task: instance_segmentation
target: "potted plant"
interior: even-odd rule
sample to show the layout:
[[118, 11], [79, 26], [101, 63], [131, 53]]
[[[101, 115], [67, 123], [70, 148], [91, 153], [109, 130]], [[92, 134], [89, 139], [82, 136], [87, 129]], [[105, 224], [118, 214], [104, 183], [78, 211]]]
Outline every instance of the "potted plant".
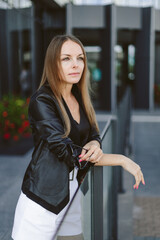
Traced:
[[23, 99], [19, 97], [11, 95], [5, 95], [7, 96], [3, 96], [1, 101], [0, 102], [0, 134], [1, 146], [3, 145], [7, 145], [7, 146], [11, 145], [15, 142], [20, 143], [23, 139], [27, 139], [31, 137], [31, 132], [30, 125], [28, 119], [28, 110], [29, 98], [25, 99]]

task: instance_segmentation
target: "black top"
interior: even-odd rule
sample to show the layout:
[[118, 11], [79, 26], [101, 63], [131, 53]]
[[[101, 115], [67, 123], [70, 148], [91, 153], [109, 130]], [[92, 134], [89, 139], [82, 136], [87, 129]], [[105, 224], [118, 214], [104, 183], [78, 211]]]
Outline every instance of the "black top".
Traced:
[[[71, 129], [68, 137], [71, 139], [72, 139], [73, 143], [78, 145], [79, 146], [83, 147], [85, 144], [94, 139], [86, 139], [86, 134], [87, 136], [89, 132], [90, 134], [91, 127], [84, 108], [81, 97], [80, 98], [79, 90], [78, 90], [76, 85], [73, 85], [72, 92], [74, 96], [79, 104], [80, 118], [80, 123], [77, 122], [73, 117], [64, 99], [63, 100], [65, 109], [66, 109], [68, 116], [70, 120], [71, 125]], [[89, 162], [88, 161], [86, 166], [86, 161], [81, 162], [81, 166], [85, 166], [85, 168], [79, 169], [77, 177], [78, 179], [80, 175], [85, 175], [88, 170], [90, 166], [94, 165], [93, 163]], [[82, 149], [79, 149], [79, 154], [80, 154]]]
[[67, 112], [68, 116], [70, 120], [71, 125], [71, 129], [70, 133], [68, 137], [71, 138], [74, 143], [78, 145], [83, 147], [86, 143], [86, 133], [90, 131], [90, 125], [87, 117], [83, 107], [82, 108], [82, 104], [77, 100], [79, 104], [80, 118], [80, 123], [77, 122], [73, 117], [66, 103], [63, 98], [65, 108]]

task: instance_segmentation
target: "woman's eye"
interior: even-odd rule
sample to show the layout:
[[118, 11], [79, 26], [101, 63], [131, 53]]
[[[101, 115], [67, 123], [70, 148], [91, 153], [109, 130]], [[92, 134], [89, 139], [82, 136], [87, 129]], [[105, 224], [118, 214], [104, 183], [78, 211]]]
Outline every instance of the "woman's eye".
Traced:
[[77, 58], [82, 61], [84, 61], [84, 58], [82, 57]]
[[69, 57], [66, 57], [62, 59], [62, 61], [66, 61], [70, 60]]

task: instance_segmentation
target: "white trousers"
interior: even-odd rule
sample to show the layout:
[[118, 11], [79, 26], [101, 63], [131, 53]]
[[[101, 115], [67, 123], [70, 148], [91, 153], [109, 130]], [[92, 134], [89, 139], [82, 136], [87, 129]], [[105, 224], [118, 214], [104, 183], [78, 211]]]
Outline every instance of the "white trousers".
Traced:
[[[12, 238], [15, 240], [54, 240], [54, 236], [55, 232], [61, 221], [68, 206], [68, 205], [57, 215], [47, 210], [35, 202], [30, 199], [24, 194], [21, 192], [16, 208], [13, 227], [12, 232]], [[69, 236], [78, 235], [82, 233], [81, 215], [81, 191], [78, 192], [69, 210], [59, 231], [57, 235], [64, 236]], [[76, 178], [77, 172], [74, 168], [74, 177], [73, 181], [70, 181], [70, 198], [71, 200], [78, 186], [78, 183]], [[71, 174], [72, 176], [72, 171]]]

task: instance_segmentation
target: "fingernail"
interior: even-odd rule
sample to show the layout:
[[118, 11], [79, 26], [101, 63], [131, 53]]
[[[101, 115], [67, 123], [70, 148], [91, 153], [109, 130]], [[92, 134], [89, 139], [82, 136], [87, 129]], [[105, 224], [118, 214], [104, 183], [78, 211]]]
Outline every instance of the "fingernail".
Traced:
[[145, 185], [145, 181], [143, 181], [143, 185]]
[[80, 159], [79, 162], [82, 162], [84, 160]]
[[138, 190], [138, 185], [137, 188]]
[[82, 153], [81, 155], [78, 156], [81, 157], [82, 157]]
[[136, 187], [137, 186], [133, 186], [134, 190]]

